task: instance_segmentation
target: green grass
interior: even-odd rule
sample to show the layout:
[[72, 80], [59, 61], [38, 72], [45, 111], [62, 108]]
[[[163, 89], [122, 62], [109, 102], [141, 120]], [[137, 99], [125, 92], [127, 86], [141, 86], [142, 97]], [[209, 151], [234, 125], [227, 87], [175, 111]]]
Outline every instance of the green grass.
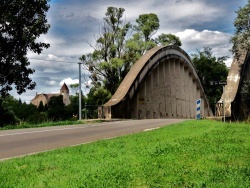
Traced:
[[109, 188], [126, 187], [138, 187], [142, 188], [153, 187], [235, 187], [250, 187], [250, 125], [246, 124], [229, 124], [213, 121], [204, 120], [200, 121], [189, 121], [147, 132], [140, 133], [78, 146], [64, 149], [57, 150], [0, 162], [0, 187], [33, 187], [37, 188], [42, 187], [79, 187], [77, 188], [90, 187], [94, 188], [103, 187]]

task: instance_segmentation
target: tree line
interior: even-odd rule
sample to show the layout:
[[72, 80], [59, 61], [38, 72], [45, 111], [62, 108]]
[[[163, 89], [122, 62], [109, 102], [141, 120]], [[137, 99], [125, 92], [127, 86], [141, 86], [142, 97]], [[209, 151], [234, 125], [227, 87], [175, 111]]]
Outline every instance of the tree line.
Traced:
[[[69, 86], [73, 92], [70, 96], [70, 104], [66, 106], [63, 101], [63, 95], [51, 97], [47, 104], [44, 105], [41, 100], [38, 106], [21, 101], [21, 99], [16, 99], [10, 95], [4, 97], [0, 97], [0, 127], [4, 127], [10, 125], [14, 126], [20, 124], [26, 123], [31, 124], [37, 124], [55, 121], [64, 121], [66, 120], [75, 121], [79, 119], [79, 90], [78, 88], [79, 84], [73, 84]], [[82, 118], [98, 118], [98, 113], [97, 108], [105, 103], [111, 96], [105, 94], [105, 92], [100, 92], [100, 90], [96, 90], [95, 88], [91, 88], [89, 93], [85, 97], [82, 93]]]
[[36, 124], [43, 123], [51, 121], [76, 120], [78, 120], [76, 116], [78, 111], [78, 101], [75, 100], [74, 97], [71, 97], [71, 104], [67, 106], [64, 105], [62, 95], [58, 96], [52, 96], [47, 105], [43, 105], [42, 101], [40, 102], [38, 107], [32, 104], [28, 104], [19, 100], [16, 99], [12, 96], [8, 96], [4, 98], [0, 98], [0, 127], [3, 127], [7, 125], [17, 125], [23, 123]]

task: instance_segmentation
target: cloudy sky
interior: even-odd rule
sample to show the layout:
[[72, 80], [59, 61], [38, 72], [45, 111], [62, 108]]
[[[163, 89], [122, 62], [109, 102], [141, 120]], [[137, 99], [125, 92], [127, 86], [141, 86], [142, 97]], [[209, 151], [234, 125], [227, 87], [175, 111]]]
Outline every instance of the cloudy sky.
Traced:
[[40, 37], [38, 41], [43, 41], [50, 44], [50, 48], [45, 50], [39, 55], [29, 53], [28, 57], [31, 63], [30, 67], [35, 69], [35, 73], [31, 77], [37, 84], [36, 89], [19, 95], [14, 92], [10, 93], [16, 98], [20, 98], [24, 101], [29, 102], [34, 97], [36, 93], [50, 93], [59, 92], [61, 85], [65, 82], [67, 84], [78, 83], [78, 64], [80, 56], [93, 51], [89, 44], [95, 44], [95, 38], [99, 33], [107, 7], [112, 6], [125, 8], [125, 16], [127, 21], [133, 24], [140, 14], [151, 13], [155, 13], [159, 17], [160, 23], [160, 28], [155, 35], [156, 36], [162, 33], [171, 33], [177, 35], [182, 41], [182, 48], [190, 55], [201, 49], [205, 46], [209, 46], [213, 48], [214, 55], [218, 57], [223, 56], [230, 56], [226, 63], [229, 67], [232, 60], [231, 54], [228, 50], [232, 47], [229, 42], [230, 36], [234, 35], [234, 28], [233, 23], [236, 16], [235, 11], [247, 4], [247, 0], [148, 0], [144, 1], [140, 0], [50, 0], [50, 8], [47, 17], [51, 27], [48, 34]]

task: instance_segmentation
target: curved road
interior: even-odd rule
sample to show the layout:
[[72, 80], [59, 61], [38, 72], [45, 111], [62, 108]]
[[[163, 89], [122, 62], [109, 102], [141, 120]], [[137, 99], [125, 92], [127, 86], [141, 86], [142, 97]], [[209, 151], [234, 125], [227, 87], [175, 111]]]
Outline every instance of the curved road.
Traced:
[[0, 131], [0, 160], [41, 152], [63, 147], [72, 146], [86, 143], [102, 139], [106, 139], [128, 134], [155, 129], [164, 126], [180, 122], [185, 121], [184, 119], [147, 119], [145, 120], [135, 120], [117, 121], [101, 123], [89, 124], [76, 125], [62, 126], [51, 127], [35, 128], [26, 129], [8, 130]]

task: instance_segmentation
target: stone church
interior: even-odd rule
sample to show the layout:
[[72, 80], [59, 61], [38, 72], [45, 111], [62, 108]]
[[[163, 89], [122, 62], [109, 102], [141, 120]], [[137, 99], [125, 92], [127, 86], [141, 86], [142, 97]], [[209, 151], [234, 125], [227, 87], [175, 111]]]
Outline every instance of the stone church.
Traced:
[[41, 100], [43, 104], [44, 105], [48, 104], [48, 103], [51, 97], [55, 96], [59, 96], [62, 95], [63, 97], [63, 101], [65, 105], [66, 106], [70, 104], [69, 94], [69, 90], [66, 84], [64, 83], [61, 88], [60, 91], [60, 93], [50, 94], [40, 93], [42, 94], [36, 94], [36, 95], [31, 101], [32, 104], [38, 107], [40, 103]]

